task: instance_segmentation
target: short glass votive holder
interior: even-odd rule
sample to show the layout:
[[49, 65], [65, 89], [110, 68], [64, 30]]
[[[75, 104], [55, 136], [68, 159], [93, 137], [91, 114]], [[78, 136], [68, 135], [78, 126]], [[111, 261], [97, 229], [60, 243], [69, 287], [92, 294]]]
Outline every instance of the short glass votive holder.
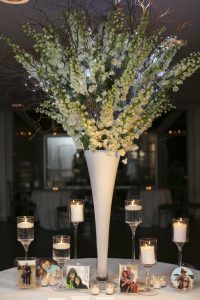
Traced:
[[59, 278], [61, 277], [58, 278], [57, 275], [53, 274], [47, 274], [49, 273], [45, 274], [44, 274], [40, 276], [40, 282], [39, 280], [40, 286], [45, 287], [50, 286], [55, 287], [58, 283], [58, 279], [61, 279]]
[[105, 291], [107, 295], [110, 295], [114, 294], [115, 290], [115, 286], [113, 282], [111, 281], [107, 281], [106, 283], [106, 287]]
[[92, 281], [90, 284], [90, 290], [92, 295], [99, 295], [100, 291], [100, 286], [98, 281]]
[[155, 276], [153, 287], [156, 289], [160, 289], [161, 287], [160, 276], [156, 275], [158, 276]]
[[160, 276], [160, 281], [161, 287], [166, 287], [167, 285], [167, 280], [165, 275], [161, 275], [163, 276]]
[[43, 276], [40, 281], [40, 286], [43, 287], [47, 287], [49, 284], [49, 280], [48, 276]]

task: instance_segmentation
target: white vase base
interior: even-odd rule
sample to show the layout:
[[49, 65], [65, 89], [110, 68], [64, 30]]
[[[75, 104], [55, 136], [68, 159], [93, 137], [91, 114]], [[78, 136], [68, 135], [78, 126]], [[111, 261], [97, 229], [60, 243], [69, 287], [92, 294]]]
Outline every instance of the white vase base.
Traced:
[[97, 273], [96, 278], [96, 280], [99, 282], [103, 281], [101, 282], [106, 282], [108, 279], [108, 275], [106, 276], [99, 276]]

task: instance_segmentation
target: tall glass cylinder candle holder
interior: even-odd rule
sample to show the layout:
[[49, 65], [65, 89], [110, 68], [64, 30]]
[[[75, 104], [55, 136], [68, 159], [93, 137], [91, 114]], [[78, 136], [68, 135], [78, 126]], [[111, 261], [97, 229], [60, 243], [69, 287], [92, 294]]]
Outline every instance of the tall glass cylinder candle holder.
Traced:
[[84, 222], [84, 200], [82, 199], [72, 199], [74, 200], [69, 200], [68, 205], [68, 213], [69, 221], [73, 223], [74, 233], [74, 259], [77, 259], [77, 232], [78, 226], [80, 222]]
[[146, 275], [145, 288], [144, 290], [139, 292], [141, 295], [148, 296], [152, 296], [157, 294], [159, 292], [156, 290], [151, 288], [150, 285], [150, 270], [152, 266], [156, 264], [157, 260], [157, 240], [153, 238], [143, 238], [145, 239], [140, 239], [140, 260], [141, 264], [143, 264], [146, 270]]
[[63, 279], [64, 275], [64, 267], [68, 259], [69, 261], [70, 257], [70, 236], [64, 235], [56, 235], [58, 236], [53, 236], [53, 258], [59, 265], [61, 269], [61, 279], [59, 283], [56, 288], [57, 288], [57, 290], [61, 291], [65, 289], [65, 284]]
[[177, 246], [179, 254], [178, 257], [178, 266], [181, 266], [182, 264], [182, 249], [185, 243], [189, 241], [189, 219], [187, 218], [175, 218], [173, 219], [172, 220], [172, 235], [173, 233], [172, 239], [173, 241]]
[[132, 235], [132, 254], [133, 264], [135, 261], [135, 232], [137, 227], [142, 221], [142, 204], [141, 200], [137, 199], [133, 199], [129, 200], [125, 200], [125, 222], [130, 226]]
[[30, 243], [34, 240], [34, 217], [32, 216], [18, 216], [17, 219], [17, 240], [23, 245], [25, 252], [25, 260], [28, 256], [28, 251]]

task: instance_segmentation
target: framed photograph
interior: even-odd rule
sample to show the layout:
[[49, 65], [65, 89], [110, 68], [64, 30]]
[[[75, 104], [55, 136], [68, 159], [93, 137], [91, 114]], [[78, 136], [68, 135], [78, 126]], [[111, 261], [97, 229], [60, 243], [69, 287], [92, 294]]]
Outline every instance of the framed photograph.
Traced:
[[68, 289], [89, 289], [89, 284], [90, 270], [90, 266], [88, 265], [67, 265], [66, 270], [66, 285]]
[[119, 264], [119, 282], [120, 292], [123, 293], [132, 293], [137, 294], [138, 292], [138, 283], [137, 285], [138, 277], [138, 265], [137, 265]]
[[185, 290], [192, 289], [194, 285], [194, 277], [193, 273], [190, 268], [184, 267], [178, 267], [172, 272], [171, 279], [172, 285], [180, 290]]
[[36, 276], [42, 278], [48, 275], [48, 276], [53, 277], [60, 277], [61, 271], [59, 266], [57, 262], [51, 258], [41, 258], [37, 260], [37, 263]]
[[26, 260], [22, 258], [18, 258], [16, 259], [17, 269], [17, 282], [18, 288], [28, 289], [35, 288], [36, 286], [36, 259], [29, 259], [29, 258]]

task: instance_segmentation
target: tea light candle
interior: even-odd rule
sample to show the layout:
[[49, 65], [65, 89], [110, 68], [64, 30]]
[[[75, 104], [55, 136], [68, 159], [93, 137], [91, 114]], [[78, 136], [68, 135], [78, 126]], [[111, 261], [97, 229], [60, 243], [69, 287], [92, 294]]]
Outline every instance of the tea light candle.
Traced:
[[91, 288], [91, 294], [94, 295], [98, 295], [100, 293], [100, 289], [98, 285], [96, 284], [94, 284]]
[[77, 203], [76, 204], [75, 202], [71, 204], [71, 222], [76, 223], [83, 222], [84, 220], [84, 214], [83, 210], [84, 206], [83, 204]]
[[42, 287], [44, 287], [48, 286], [49, 280], [47, 277], [45, 277], [40, 281], [42, 282], [40, 282]]
[[185, 243], [187, 240], [187, 224], [183, 223], [181, 219], [177, 221], [178, 222], [173, 223], [173, 241], [179, 243]]
[[70, 244], [68, 243], [62, 242], [62, 241], [58, 243], [54, 243], [53, 246], [53, 248], [57, 250], [66, 250], [70, 248]]
[[110, 295], [114, 293], [114, 288], [113, 284], [107, 284], [106, 289], [106, 294]]
[[152, 276], [150, 279], [150, 285], [153, 286], [155, 281], [155, 276]]
[[57, 280], [54, 279], [56, 278], [51, 277], [49, 280], [49, 284], [50, 286], [54, 286], [57, 285]]
[[161, 275], [160, 280], [161, 287], [163, 287], [167, 286], [167, 283], [164, 276], [162, 276]]
[[156, 289], [160, 289], [161, 287], [160, 279], [158, 278], [157, 278], [154, 283], [153, 287]]
[[23, 221], [19, 223], [17, 223], [17, 227], [21, 229], [28, 229], [33, 228], [34, 224], [34, 223], [29, 222], [25, 220], [26, 221]]
[[144, 245], [146, 246], [141, 246], [141, 258], [142, 264], [147, 265], [151, 265], [155, 264], [156, 260], [155, 259], [155, 251], [154, 246], [153, 246], [146, 244]]

